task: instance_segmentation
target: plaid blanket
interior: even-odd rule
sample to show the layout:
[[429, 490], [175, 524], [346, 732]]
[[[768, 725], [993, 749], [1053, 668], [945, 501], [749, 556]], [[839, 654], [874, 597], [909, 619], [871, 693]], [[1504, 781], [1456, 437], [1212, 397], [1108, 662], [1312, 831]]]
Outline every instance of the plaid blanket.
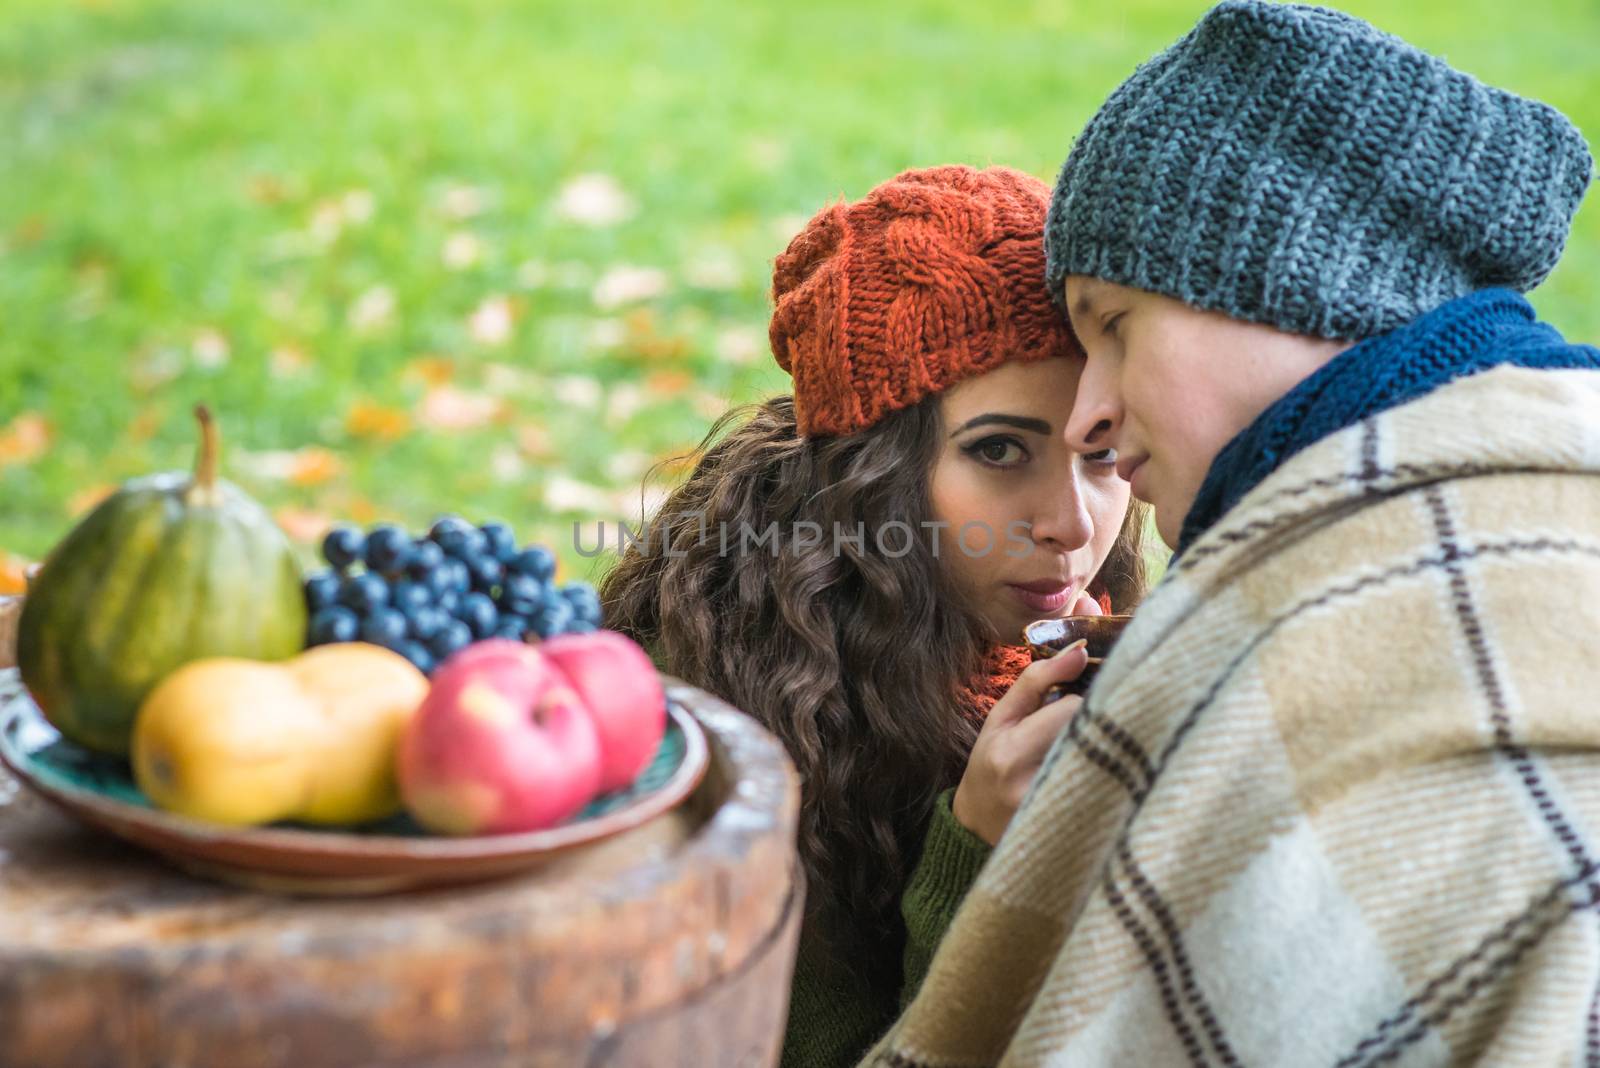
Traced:
[[1600, 1065], [1600, 373], [1499, 368], [1468, 378], [1325, 439], [1283, 464], [1192, 546], [1135, 617], [947, 933], [918, 997], [863, 1063], [896, 1068], [1001, 1065]]

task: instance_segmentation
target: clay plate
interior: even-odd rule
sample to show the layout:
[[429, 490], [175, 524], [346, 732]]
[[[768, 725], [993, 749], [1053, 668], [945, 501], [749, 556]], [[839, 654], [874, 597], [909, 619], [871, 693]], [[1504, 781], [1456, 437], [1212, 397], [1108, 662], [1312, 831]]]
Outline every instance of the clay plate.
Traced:
[[153, 851], [189, 872], [261, 890], [321, 895], [373, 894], [476, 881], [535, 869], [560, 860], [564, 866], [627, 836], [643, 848], [672, 834], [660, 828], [703, 779], [709, 758], [705, 733], [690, 713], [669, 695], [667, 732], [652, 762], [629, 788], [599, 797], [567, 823], [540, 831], [455, 838], [429, 835], [404, 816], [344, 831], [286, 824], [240, 829], [206, 823], [155, 809], [137, 788], [124, 761], [90, 752], [62, 738], [49, 724], [12, 669], [0, 671], [0, 759], [24, 784], [76, 819]]

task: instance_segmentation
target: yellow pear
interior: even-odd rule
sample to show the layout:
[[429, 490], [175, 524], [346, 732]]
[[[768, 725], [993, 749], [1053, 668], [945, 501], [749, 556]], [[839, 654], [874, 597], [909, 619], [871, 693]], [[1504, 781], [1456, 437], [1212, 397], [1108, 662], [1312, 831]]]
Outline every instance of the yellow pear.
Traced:
[[234, 658], [211, 658], [191, 662], [164, 678], [142, 702], [134, 726], [131, 756], [135, 781], [157, 807], [202, 820], [234, 826], [289, 820], [328, 825], [360, 823], [393, 815], [401, 806], [395, 775], [395, 754], [402, 731], [429, 691], [426, 677], [398, 653], [362, 642], [318, 646], [286, 661], [270, 663]]

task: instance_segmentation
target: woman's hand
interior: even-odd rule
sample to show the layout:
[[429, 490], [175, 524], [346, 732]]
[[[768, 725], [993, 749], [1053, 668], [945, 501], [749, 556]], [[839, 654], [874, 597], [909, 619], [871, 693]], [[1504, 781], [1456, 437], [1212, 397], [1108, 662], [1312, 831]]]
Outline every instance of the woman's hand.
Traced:
[[966, 768], [952, 799], [952, 811], [957, 821], [992, 846], [998, 841], [1021, 801], [1053, 740], [1082, 705], [1082, 697], [1068, 696], [1040, 707], [1049, 687], [1076, 679], [1088, 663], [1082, 641], [1053, 656], [1033, 663], [1022, 671], [1009, 691], [993, 706], [975, 743]]

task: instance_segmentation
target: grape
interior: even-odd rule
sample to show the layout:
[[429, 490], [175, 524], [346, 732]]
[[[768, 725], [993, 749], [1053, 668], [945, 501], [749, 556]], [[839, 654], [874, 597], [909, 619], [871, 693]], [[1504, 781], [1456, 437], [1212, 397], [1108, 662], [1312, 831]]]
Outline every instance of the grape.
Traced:
[[416, 581], [422, 581], [446, 559], [444, 552], [435, 542], [424, 538], [414, 541], [410, 558], [406, 568], [407, 576]]
[[440, 563], [415, 580], [429, 591], [431, 596], [436, 600], [445, 594], [454, 590], [454, 572], [448, 561], [441, 559]]
[[410, 581], [399, 581], [390, 586], [390, 599], [394, 606], [409, 616], [419, 609], [432, 603], [434, 599], [433, 592], [422, 584]]
[[429, 539], [436, 543], [445, 554], [451, 556], [459, 556], [465, 546], [468, 533], [476, 530], [458, 516], [446, 516], [435, 523], [428, 534]]
[[472, 588], [484, 594], [490, 594], [500, 583], [504, 574], [502, 564], [492, 556], [482, 555], [473, 558], [466, 563]]
[[600, 629], [596, 623], [583, 619], [575, 619], [567, 628], [564, 633], [571, 634], [582, 634], [593, 633]]
[[406, 639], [407, 623], [403, 614], [394, 608], [380, 607], [373, 611], [361, 624], [360, 633], [363, 641], [397, 650]]
[[453, 617], [459, 612], [462, 594], [453, 589], [449, 589], [436, 598], [436, 605], [448, 615]]
[[308, 611], [314, 614], [319, 610], [334, 604], [340, 587], [340, 576], [332, 570], [323, 570], [314, 573], [307, 577], [304, 584], [305, 599]]
[[545, 596], [545, 586], [536, 579], [524, 573], [514, 572], [507, 575], [503, 583], [500, 603], [502, 608], [524, 615], [530, 615], [543, 603]]
[[531, 621], [533, 629], [542, 638], [548, 638], [565, 632], [575, 619], [570, 603], [560, 597], [545, 602], [534, 615]]
[[464, 594], [472, 591], [472, 579], [466, 563], [459, 559], [450, 559], [441, 566], [449, 572], [452, 589], [459, 593]]
[[548, 582], [553, 578], [556, 570], [556, 559], [548, 548], [540, 545], [530, 545], [512, 560], [510, 567], [514, 570], [527, 575], [541, 582]]
[[322, 552], [324, 557], [331, 566], [341, 571], [347, 569], [361, 557], [364, 549], [364, 539], [360, 531], [353, 527], [340, 526], [334, 528], [327, 533], [322, 543]]
[[408, 615], [408, 632], [419, 641], [426, 642], [438, 634], [451, 620], [450, 615], [441, 608], [429, 604]]
[[458, 618], [469, 626], [475, 638], [485, 638], [493, 633], [499, 621], [499, 614], [492, 600], [482, 592], [473, 592], [464, 596], [457, 614]]
[[360, 625], [357, 615], [348, 608], [332, 604], [321, 609], [312, 618], [309, 629], [310, 644], [315, 645], [354, 641], [358, 636]]
[[495, 629], [494, 636], [518, 641], [522, 640], [528, 629], [527, 619], [517, 615], [502, 615], [499, 620]]
[[576, 581], [563, 588], [561, 593], [573, 607], [575, 618], [598, 625], [601, 619], [601, 607], [599, 597], [593, 586], [587, 582]]
[[347, 576], [342, 582], [337, 597], [338, 603], [351, 609], [359, 615], [366, 616], [376, 609], [387, 605], [389, 597], [389, 587], [380, 576], [369, 573]]
[[488, 553], [488, 539], [478, 528], [470, 528], [463, 536], [463, 543], [461, 551], [454, 555], [463, 560], [468, 560]]
[[457, 651], [471, 643], [472, 635], [467, 625], [459, 620], [452, 620], [427, 643], [428, 650], [441, 662]]
[[369, 570], [385, 574], [396, 574], [404, 568], [412, 552], [412, 540], [401, 528], [391, 525], [381, 525], [372, 529], [366, 539], [364, 558]]
[[404, 641], [398, 651], [420, 671], [425, 675], [431, 673], [436, 665], [436, 660], [428, 649], [420, 643], [415, 641]]
[[501, 522], [490, 522], [482, 525], [479, 529], [486, 541], [486, 553], [503, 565], [509, 563], [518, 553], [517, 543], [513, 532], [509, 526]]

